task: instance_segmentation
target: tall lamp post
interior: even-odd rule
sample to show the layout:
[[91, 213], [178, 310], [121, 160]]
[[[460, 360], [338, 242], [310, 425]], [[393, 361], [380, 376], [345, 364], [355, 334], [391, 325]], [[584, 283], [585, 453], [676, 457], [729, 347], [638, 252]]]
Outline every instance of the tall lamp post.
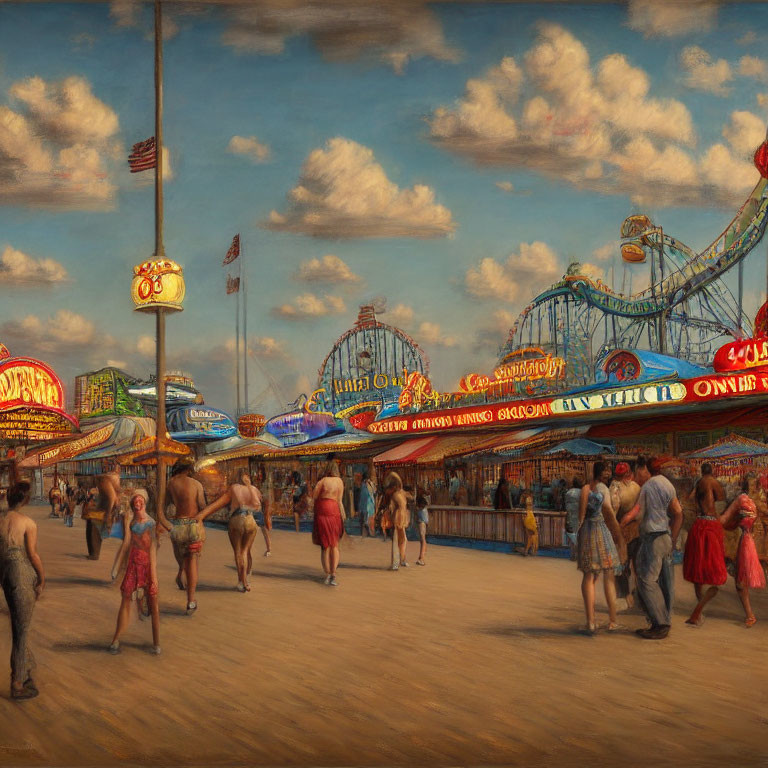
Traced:
[[185, 293], [182, 267], [165, 256], [163, 240], [162, 103], [162, 13], [160, 0], [155, 0], [154, 12], [155, 26], [155, 192], [155, 248], [153, 258], [134, 268], [132, 295], [136, 311], [156, 313], [156, 383], [157, 405], [155, 448], [157, 472], [157, 513], [160, 520], [165, 522], [166, 475], [162, 457], [163, 439], [166, 433], [165, 362], [165, 315], [169, 312], [183, 311], [182, 303]]

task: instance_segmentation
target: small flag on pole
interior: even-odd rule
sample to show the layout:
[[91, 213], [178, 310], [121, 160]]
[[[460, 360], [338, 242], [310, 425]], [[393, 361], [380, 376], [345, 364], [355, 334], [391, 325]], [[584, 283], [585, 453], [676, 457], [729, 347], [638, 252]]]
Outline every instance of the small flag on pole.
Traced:
[[133, 145], [132, 151], [128, 158], [129, 165], [131, 173], [136, 173], [155, 168], [157, 163], [157, 158], [155, 137], [151, 137], [146, 140]]
[[228, 295], [234, 293], [238, 293], [240, 285], [240, 277], [235, 278], [228, 275], [227, 277], [226, 292]]
[[231, 263], [240, 256], [240, 238], [239, 234], [236, 234], [233, 239], [232, 243], [223, 261], [223, 265], [227, 265]]

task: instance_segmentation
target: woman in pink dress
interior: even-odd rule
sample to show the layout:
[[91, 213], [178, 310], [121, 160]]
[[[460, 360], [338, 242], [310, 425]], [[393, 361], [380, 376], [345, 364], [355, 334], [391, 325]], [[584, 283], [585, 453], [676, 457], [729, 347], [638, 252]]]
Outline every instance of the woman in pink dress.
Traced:
[[756, 622], [756, 618], [752, 611], [749, 596], [749, 589], [764, 588], [766, 584], [763, 569], [759, 560], [752, 532], [757, 516], [757, 509], [755, 503], [746, 493], [742, 493], [734, 500], [720, 517], [720, 521], [726, 530], [733, 530], [737, 527], [741, 529], [741, 535], [738, 547], [736, 565], [736, 588], [742, 603], [745, 613], [745, 627], [752, 627]]
[[[158, 582], [156, 565], [157, 545], [155, 521], [146, 513], [147, 492], [141, 488], [133, 493], [130, 502], [130, 509], [123, 519], [124, 530], [123, 543], [118, 553], [111, 574], [114, 581], [127, 554], [128, 557], [126, 571], [121, 586], [122, 600], [118, 615], [116, 629], [109, 651], [114, 654], [119, 653], [119, 638], [129, 622], [131, 602], [135, 600], [139, 607], [140, 616], [148, 612], [152, 617], [153, 653], [160, 654], [159, 636]], [[145, 601], [149, 604], [144, 610], [143, 607]]]

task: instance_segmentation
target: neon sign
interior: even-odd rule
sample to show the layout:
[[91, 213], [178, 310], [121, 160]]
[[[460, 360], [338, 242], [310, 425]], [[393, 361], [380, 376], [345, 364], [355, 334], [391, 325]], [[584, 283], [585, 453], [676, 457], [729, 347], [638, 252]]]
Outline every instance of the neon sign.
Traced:
[[238, 418], [238, 430], [242, 436], [249, 438], [255, 437], [264, 427], [266, 423], [265, 416], [258, 414], [245, 414]]
[[148, 261], [134, 268], [134, 276], [131, 288], [132, 298], [137, 311], [149, 311], [159, 308], [181, 311], [185, 292], [185, 285], [181, 266], [169, 259], [164, 258]]
[[0, 411], [22, 406], [39, 406], [43, 408], [62, 411], [64, 406], [64, 396], [62, 383], [49, 367], [40, 362], [22, 358], [16, 358], [0, 364]]
[[740, 375], [706, 377], [690, 380], [685, 383], [687, 394], [686, 400], [699, 401], [708, 401], [740, 395], [762, 394], [768, 392], [768, 375], [757, 373], [745, 373]]
[[31, 439], [44, 440], [57, 438], [65, 436], [72, 432], [72, 424], [64, 414], [55, 411], [37, 410], [33, 408], [21, 408], [0, 413], [0, 436], [4, 439], [13, 439], [26, 440]]
[[734, 341], [719, 348], [715, 355], [713, 363], [715, 371], [722, 372], [738, 371], [757, 367], [768, 366], [768, 338], [749, 339]]
[[456, 428], [484, 426], [544, 418], [552, 415], [551, 400], [537, 400], [503, 404], [490, 404], [478, 407], [450, 409], [432, 413], [411, 415], [404, 417], [396, 417], [368, 424], [366, 429], [375, 434], [387, 434], [403, 432], [413, 432], [436, 431]]
[[603, 410], [648, 405], [656, 405], [671, 402], [676, 402], [684, 400], [686, 396], [686, 387], [682, 384], [676, 382], [672, 383], [646, 386], [556, 399], [552, 403], [552, 412], [556, 414]]

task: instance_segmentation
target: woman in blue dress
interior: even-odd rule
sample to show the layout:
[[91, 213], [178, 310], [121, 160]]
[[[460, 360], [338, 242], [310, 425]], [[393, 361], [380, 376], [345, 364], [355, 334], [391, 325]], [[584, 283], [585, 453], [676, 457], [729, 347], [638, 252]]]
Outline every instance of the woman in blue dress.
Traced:
[[360, 494], [359, 504], [361, 523], [361, 537], [364, 537], [366, 530], [370, 538], [374, 536], [374, 523], [376, 508], [376, 492], [375, 485], [368, 472], [364, 472], [362, 476], [362, 482]]
[[605, 596], [608, 607], [609, 617], [608, 631], [620, 629], [616, 619], [616, 598], [615, 575], [621, 572], [623, 567], [608, 524], [615, 524], [615, 519], [611, 511], [610, 500], [604, 490], [604, 474], [611, 472], [604, 462], [595, 462], [593, 469], [593, 479], [582, 488], [579, 510], [578, 555], [578, 567], [583, 573], [581, 590], [585, 609], [588, 634], [595, 634], [597, 630], [595, 619], [595, 587], [598, 576], [603, 574]]

